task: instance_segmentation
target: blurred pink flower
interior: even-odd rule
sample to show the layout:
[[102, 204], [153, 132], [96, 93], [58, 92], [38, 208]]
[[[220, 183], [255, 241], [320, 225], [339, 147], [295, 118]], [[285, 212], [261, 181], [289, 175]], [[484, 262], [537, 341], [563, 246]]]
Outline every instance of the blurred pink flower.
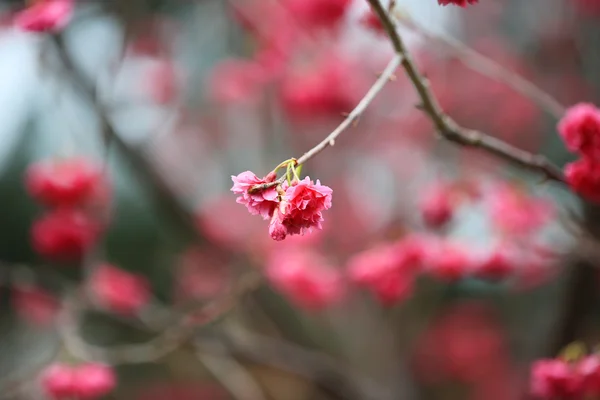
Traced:
[[421, 260], [408, 253], [413, 250], [396, 244], [384, 244], [362, 252], [353, 256], [348, 262], [347, 270], [351, 280], [357, 284], [368, 288], [384, 306], [390, 306], [403, 301], [412, 295], [415, 276], [415, 264]]
[[559, 398], [570, 399], [574, 399], [581, 395], [582, 387], [582, 377], [577, 373], [575, 368], [565, 361], [557, 359], [545, 359], [536, 361], [532, 366], [530, 385], [531, 392], [536, 398], [549, 400]]
[[339, 273], [327, 264], [326, 260], [318, 254], [308, 249], [299, 248], [282, 250], [272, 253], [267, 265], [266, 274], [273, 286], [297, 306], [308, 311], [317, 311], [337, 303], [342, 298], [344, 293], [343, 282]]
[[60, 208], [46, 214], [33, 223], [31, 230], [31, 237], [33, 249], [42, 256], [49, 259], [59, 261], [77, 261], [95, 244], [101, 231], [101, 225], [79, 210]]
[[76, 389], [76, 398], [83, 400], [90, 399], [97, 399], [104, 396], [113, 391], [116, 385], [116, 377], [112, 368], [106, 365], [97, 363], [90, 363], [77, 366], [75, 370]]
[[586, 157], [592, 158], [597, 160], [600, 159], [600, 109], [589, 103], [579, 103], [568, 109], [558, 125], [558, 131], [566, 146], [570, 151], [578, 153]]
[[214, 67], [210, 82], [211, 87], [210, 89], [212, 98], [216, 101], [227, 104], [230, 103], [247, 102], [258, 97], [260, 89], [266, 78], [265, 72], [259, 63], [248, 60], [229, 59], [221, 62]]
[[38, 326], [44, 326], [53, 322], [59, 310], [59, 301], [54, 295], [40, 287], [29, 284], [18, 284], [13, 287], [12, 294], [12, 299], [13, 305], [18, 314], [28, 322]]
[[573, 191], [579, 194], [586, 199], [595, 203], [600, 203], [600, 162], [590, 159], [582, 158], [565, 166], [564, 172], [566, 181]]
[[62, 30], [68, 23], [73, 13], [74, 7], [74, 0], [41, 0], [36, 2], [31, 6], [16, 14], [14, 20], [14, 24], [21, 29], [25, 31], [36, 32], [49, 32]]
[[100, 306], [109, 310], [120, 314], [129, 315], [139, 312], [149, 301], [151, 296], [150, 285], [145, 277], [127, 272], [110, 264], [102, 264], [95, 269], [89, 280], [89, 288], [95, 300]]
[[100, 167], [81, 156], [67, 159], [48, 160], [32, 164], [27, 171], [25, 181], [28, 192], [37, 201], [45, 205], [54, 207], [61, 206], [69, 207], [86, 205], [92, 203], [107, 205], [110, 190]]
[[499, 184], [491, 193], [488, 204], [491, 218], [495, 227], [506, 234], [529, 235], [540, 229], [554, 217], [554, 207], [551, 201], [547, 199], [532, 196], [526, 192], [507, 184]]

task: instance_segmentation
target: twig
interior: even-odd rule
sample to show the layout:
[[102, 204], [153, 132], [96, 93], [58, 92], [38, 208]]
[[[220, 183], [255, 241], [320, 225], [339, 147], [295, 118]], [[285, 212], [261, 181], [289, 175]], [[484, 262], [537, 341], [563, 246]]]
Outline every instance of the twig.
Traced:
[[329, 146], [333, 146], [337, 137], [355, 121], [365, 110], [383, 88], [393, 75], [394, 72], [403, 60], [403, 54], [397, 54], [390, 62], [377, 80], [353, 110], [347, 116], [342, 123], [317, 145], [308, 151], [297, 160], [297, 166], [305, 163]]
[[482, 149], [498, 157], [527, 169], [543, 174], [546, 179], [561, 182], [565, 182], [561, 169], [552, 163], [544, 156], [531, 153], [515, 147], [503, 141], [476, 130], [468, 129], [459, 125], [443, 111], [437, 99], [431, 91], [428, 80], [420, 73], [396, 28], [396, 25], [387, 11], [378, 0], [368, 0], [372, 8], [381, 21], [385, 30], [388, 35], [397, 54], [402, 57], [402, 66], [417, 91], [422, 103], [420, 107], [428, 116], [439, 133], [447, 140], [463, 146]]
[[196, 355], [200, 361], [209, 371], [228, 391], [236, 400], [266, 400], [265, 393], [254, 378], [240, 363], [230, 356], [222, 344], [217, 342], [211, 344], [210, 351], [206, 352], [207, 343], [200, 341], [195, 341]]
[[543, 90], [530, 81], [516, 73], [509, 70], [500, 64], [471, 48], [457, 39], [447, 35], [438, 35], [406, 17], [398, 20], [401, 24], [419, 34], [427, 39], [441, 43], [445, 45], [452, 50], [463, 64], [485, 76], [504, 83], [520, 94], [536, 103], [550, 114], [557, 119], [561, 119], [565, 112], [565, 106], [548, 93]]
[[67, 296], [58, 319], [57, 326], [64, 345], [71, 354], [79, 359], [91, 361], [101, 361], [111, 365], [148, 363], [158, 360], [173, 352], [192, 339], [198, 328], [216, 320], [232, 309], [242, 297], [258, 287], [261, 282], [261, 275], [254, 273], [249, 273], [241, 278], [231, 292], [199, 308], [181, 316], [177, 322], [166, 328], [157, 336], [147, 342], [136, 344], [119, 345], [110, 347], [97, 346], [90, 344], [83, 339], [79, 331], [79, 322], [85, 300], [75, 296]]
[[[346, 115], [345, 119], [324, 139], [319, 143], [301, 156], [299, 159], [295, 160], [295, 167], [305, 163], [329, 146], [334, 146], [336, 138], [349, 127], [354, 124], [369, 105], [383, 88], [387, 82], [391, 80], [395, 71], [402, 61], [402, 55], [396, 55], [388, 64], [377, 80], [371, 87], [352, 111]], [[261, 191], [281, 184], [286, 179], [285, 175], [274, 181], [264, 184], [257, 185], [251, 188], [249, 192]]]

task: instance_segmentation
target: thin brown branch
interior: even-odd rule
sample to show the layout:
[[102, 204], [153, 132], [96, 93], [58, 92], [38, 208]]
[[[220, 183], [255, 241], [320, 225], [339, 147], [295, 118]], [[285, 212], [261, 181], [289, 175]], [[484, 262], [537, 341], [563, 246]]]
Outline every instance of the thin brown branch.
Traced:
[[439, 35], [427, 29], [423, 26], [405, 16], [398, 19], [401, 24], [427, 39], [433, 41], [443, 44], [452, 51], [461, 62], [473, 70], [481, 74], [497, 81], [502, 82], [523, 96], [529, 99], [537, 104], [556, 119], [561, 119], [565, 112], [565, 106], [548, 93], [543, 90], [532, 82], [519, 75], [518, 73], [511, 71], [495, 61], [471, 48], [457, 39], [447, 35]]
[[395, 71], [402, 61], [403, 55], [399, 53], [390, 62], [377, 80], [353, 110], [347, 116], [342, 123], [317, 145], [308, 151], [296, 161], [298, 166], [305, 163], [329, 146], [333, 146], [338, 136], [358, 119], [368, 106], [391, 78]]
[[465, 128], [459, 125], [443, 111], [437, 99], [432, 92], [428, 81], [421, 73], [414, 62], [397, 29], [394, 21], [385, 7], [383, 7], [379, 0], [368, 0], [373, 10], [382, 22], [383, 26], [391, 41], [394, 49], [402, 58], [402, 66], [417, 92], [422, 103], [420, 107], [428, 116], [441, 136], [450, 141], [463, 146], [481, 149], [500, 158], [529, 170], [543, 174], [546, 179], [555, 181], [564, 182], [562, 170], [542, 155], [531, 153], [513, 146], [501, 140], [479, 131]]

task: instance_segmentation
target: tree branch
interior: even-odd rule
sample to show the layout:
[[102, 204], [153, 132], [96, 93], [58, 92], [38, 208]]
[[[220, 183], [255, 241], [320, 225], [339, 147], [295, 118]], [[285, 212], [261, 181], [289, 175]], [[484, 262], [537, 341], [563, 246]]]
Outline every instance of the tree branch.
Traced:
[[420, 107], [428, 116], [441, 136], [447, 140], [466, 147], [478, 148], [507, 161], [529, 170], [543, 174], [546, 179], [560, 182], [564, 182], [562, 170], [542, 155], [534, 154], [513, 146], [501, 140], [479, 131], [462, 127], [443, 111], [437, 99], [432, 92], [428, 81], [419, 71], [396, 28], [396, 24], [388, 12], [382, 5], [379, 0], [367, 0], [375, 13], [379, 17], [396, 53], [402, 57], [402, 66], [417, 92], [422, 103]]
[[509, 70], [500, 64], [464, 44], [460, 41], [448, 35], [438, 35], [415, 22], [407, 17], [403, 18], [399, 18], [399, 22], [404, 26], [419, 34], [429, 40], [441, 43], [452, 50], [461, 62], [473, 70], [478, 72], [483, 75], [498, 81], [502, 82], [523, 96], [528, 98], [537, 104], [556, 119], [561, 119], [565, 112], [565, 106], [549, 94], [537, 86], [532, 82], [524, 78], [518, 74]]
[[381, 75], [353, 110], [348, 115], [344, 121], [324, 139], [318, 144], [307, 152], [297, 160], [297, 166], [305, 163], [329, 146], [333, 146], [337, 137], [355, 121], [365, 110], [390, 79], [395, 71], [402, 61], [404, 55], [397, 54], [389, 63]]

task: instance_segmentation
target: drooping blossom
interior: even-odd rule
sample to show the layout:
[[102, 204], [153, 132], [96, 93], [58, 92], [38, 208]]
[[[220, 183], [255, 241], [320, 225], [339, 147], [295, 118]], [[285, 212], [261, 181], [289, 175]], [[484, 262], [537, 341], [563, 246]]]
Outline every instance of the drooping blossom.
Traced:
[[89, 280], [89, 289], [94, 299], [101, 307], [114, 312], [126, 315], [134, 314], [140, 311], [149, 301], [151, 294], [149, 284], [145, 277], [128, 272], [110, 264], [102, 264], [95, 269]]
[[31, 230], [31, 239], [33, 248], [38, 254], [51, 260], [62, 261], [78, 261], [96, 242], [101, 231], [101, 226], [96, 221], [92, 219], [85, 213], [78, 210], [60, 208], [46, 214], [33, 223]]
[[273, 253], [269, 260], [266, 271], [266, 275], [273, 286], [290, 300], [295, 305], [309, 311], [317, 311], [336, 303], [343, 297], [343, 283], [340, 275], [322, 256], [307, 248], [300, 247], [296, 249], [286, 249]]
[[293, 182], [285, 188], [285, 192], [282, 197], [282, 201], [273, 214], [269, 230], [271, 237], [276, 240], [282, 240], [288, 235], [302, 234], [315, 228], [322, 229], [321, 223], [323, 220], [322, 211], [329, 209], [332, 204], [332, 189], [321, 184], [319, 180], [315, 183], [307, 176], [302, 180]]
[[273, 186], [269, 188], [252, 191], [253, 187], [273, 182], [276, 179], [273, 173], [264, 178], [260, 179], [255, 174], [250, 171], [246, 171], [231, 177], [234, 184], [230, 191], [240, 196], [236, 200], [237, 203], [245, 205], [252, 215], [260, 215], [265, 219], [269, 219], [272, 215], [275, 208], [278, 204], [278, 193], [276, 187]]
[[567, 164], [564, 170], [565, 180], [572, 190], [588, 200], [595, 203], [600, 203], [600, 162], [595, 161], [587, 158], [583, 158], [574, 162]]
[[62, 30], [68, 23], [72, 16], [74, 9], [74, 0], [39, 0], [20, 12], [15, 16], [14, 23], [17, 27], [25, 31], [36, 32], [54, 32]]
[[600, 160], [600, 109], [589, 103], [580, 103], [568, 109], [558, 125], [558, 131], [566, 146], [570, 151], [581, 154], [582, 156]]
[[583, 380], [581, 375], [579, 374], [574, 366], [563, 360], [557, 359], [543, 359], [537, 361], [533, 364], [531, 369], [530, 388], [531, 394], [539, 399], [548, 400], [559, 398], [570, 399], [578, 398], [581, 393]]
[[109, 189], [100, 167], [82, 157], [66, 159], [49, 160], [33, 164], [28, 168], [25, 179], [26, 187], [30, 195], [39, 202], [47, 206], [56, 207], [62, 206], [69, 207], [87, 205], [92, 203], [99, 204], [104, 204], [108, 201]]

